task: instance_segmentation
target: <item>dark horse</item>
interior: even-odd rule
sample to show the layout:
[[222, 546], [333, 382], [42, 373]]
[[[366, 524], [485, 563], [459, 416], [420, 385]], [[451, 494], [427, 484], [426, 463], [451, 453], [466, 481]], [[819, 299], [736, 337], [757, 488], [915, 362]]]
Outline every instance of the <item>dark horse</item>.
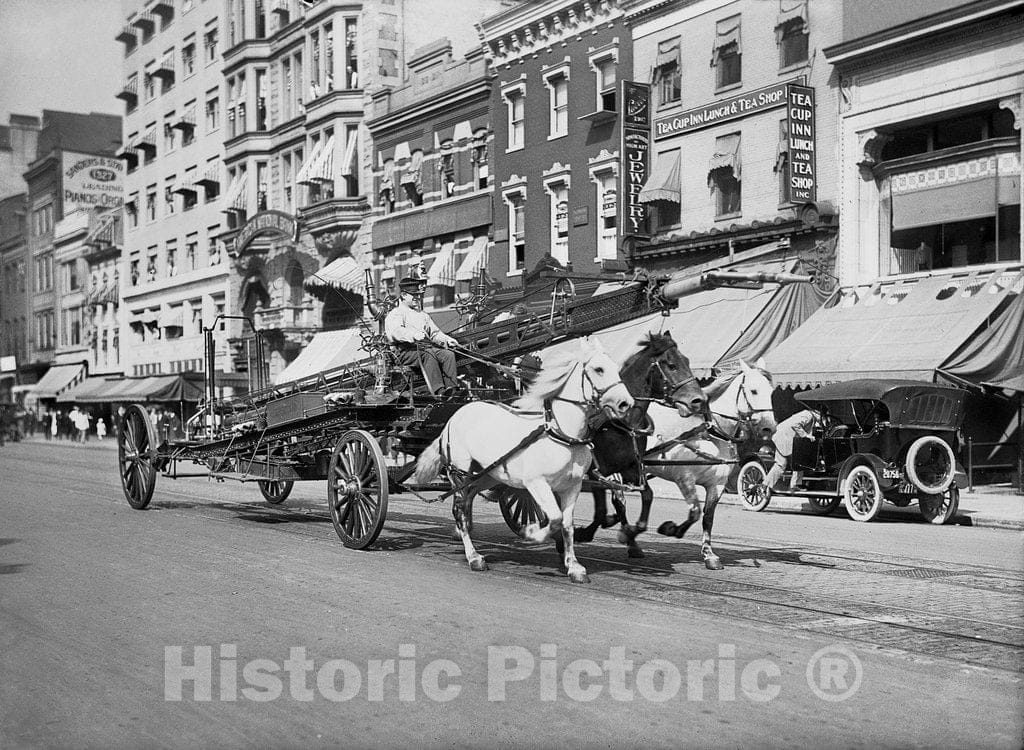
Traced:
[[[635, 538], [647, 528], [653, 494], [642, 471], [641, 457], [646, 450], [649, 431], [628, 426], [650, 424], [647, 413], [650, 403], [657, 402], [676, 410], [683, 417], [696, 417], [701, 425], [708, 401], [691, 370], [688, 358], [681, 353], [671, 334], [650, 334], [640, 342], [642, 349], [627, 360], [620, 370], [620, 377], [636, 400], [626, 420], [604, 420], [594, 431], [592, 437], [594, 459], [590, 479], [598, 481], [593, 485], [594, 519], [588, 526], [577, 529], [575, 536], [579, 542], [592, 541], [596, 530], [621, 523], [619, 540], [627, 545], [629, 557], [644, 557]], [[637, 525], [628, 524], [620, 490], [613, 491], [612, 502], [616, 513], [607, 515], [606, 489], [599, 484], [612, 474], [619, 474], [625, 484], [640, 488], [642, 506]], [[686, 528], [698, 519], [700, 514], [695, 485], [682, 490], [692, 508]]]

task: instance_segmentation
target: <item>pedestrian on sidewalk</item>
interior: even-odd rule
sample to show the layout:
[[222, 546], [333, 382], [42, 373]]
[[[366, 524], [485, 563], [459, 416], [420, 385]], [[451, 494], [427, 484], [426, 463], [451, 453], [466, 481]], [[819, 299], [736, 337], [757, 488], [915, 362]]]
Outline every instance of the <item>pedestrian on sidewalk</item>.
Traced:
[[54, 410], [49, 411], [50, 423], [49, 429], [47, 432], [47, 440], [56, 440], [58, 433], [58, 416], [56, 411]]
[[103, 416], [97, 417], [96, 428], [97, 439], [101, 441], [104, 439], [107, 433], [107, 429], [105, 419]]

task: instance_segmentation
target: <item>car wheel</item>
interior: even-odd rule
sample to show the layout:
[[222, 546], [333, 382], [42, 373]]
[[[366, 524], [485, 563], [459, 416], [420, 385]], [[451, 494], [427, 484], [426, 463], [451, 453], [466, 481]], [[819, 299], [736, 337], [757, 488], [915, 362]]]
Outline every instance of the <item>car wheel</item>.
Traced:
[[952, 484], [943, 494], [924, 495], [919, 498], [919, 509], [925, 520], [932, 524], [941, 525], [949, 523], [956, 515], [959, 503], [959, 489], [956, 484]]
[[764, 486], [764, 481], [766, 477], [766, 472], [759, 461], [751, 460], [742, 466], [737, 477], [737, 492], [746, 507], [755, 511], [762, 511], [770, 502], [770, 494]]
[[840, 504], [842, 497], [837, 496], [831, 497], [812, 497], [807, 499], [811, 510], [816, 514], [825, 515], [832, 513]]
[[953, 482], [955, 474], [955, 458], [952, 448], [943, 438], [933, 435], [925, 435], [914, 441], [909, 448], [906, 459], [907, 477], [915, 487], [923, 493], [937, 495], [944, 493]]
[[853, 467], [847, 476], [845, 484], [844, 498], [847, 511], [852, 520], [863, 522], [869, 521], [876, 517], [881, 508], [883, 497], [874, 471], [866, 465], [860, 465]]

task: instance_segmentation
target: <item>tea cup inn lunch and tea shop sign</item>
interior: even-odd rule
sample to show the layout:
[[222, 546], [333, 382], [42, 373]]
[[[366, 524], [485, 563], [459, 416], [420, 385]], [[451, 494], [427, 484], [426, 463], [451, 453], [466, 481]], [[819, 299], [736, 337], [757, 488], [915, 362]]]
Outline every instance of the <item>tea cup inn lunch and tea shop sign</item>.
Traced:
[[658, 140], [698, 130], [780, 107], [786, 107], [788, 129], [786, 191], [788, 201], [801, 203], [816, 201], [814, 89], [797, 83], [783, 83], [769, 86], [674, 115], [659, 118], [654, 121], [654, 139]]

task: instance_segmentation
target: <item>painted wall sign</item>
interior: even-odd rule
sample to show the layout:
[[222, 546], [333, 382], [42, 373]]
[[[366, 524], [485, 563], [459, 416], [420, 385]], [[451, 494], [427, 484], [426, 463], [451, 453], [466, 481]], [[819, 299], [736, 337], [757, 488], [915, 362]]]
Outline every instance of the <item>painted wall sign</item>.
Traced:
[[787, 106], [787, 87], [793, 83], [780, 83], [742, 94], [675, 115], [668, 116], [657, 119], [654, 124], [654, 139], [660, 139], [708, 127], [759, 112], [781, 107]]
[[77, 208], [89, 209], [94, 208], [115, 208], [123, 206], [124, 202], [123, 178], [125, 173], [125, 164], [121, 159], [71, 152], [62, 152], [62, 174], [63, 210], [65, 214]]
[[264, 234], [272, 234], [289, 239], [294, 242], [298, 239], [299, 227], [297, 219], [289, 214], [274, 210], [269, 210], [257, 214], [248, 221], [235, 237], [233, 245], [235, 253], [241, 253], [256, 236]]
[[816, 201], [816, 182], [814, 90], [806, 86], [789, 85], [787, 95], [788, 138], [789, 144], [787, 167], [787, 197], [790, 202], [803, 203]]
[[650, 151], [650, 85], [628, 81], [622, 81], [620, 101], [624, 103], [622, 119], [620, 152], [622, 161], [619, 182], [620, 198], [618, 203], [621, 213], [619, 224], [622, 236], [647, 236], [646, 223], [647, 206], [639, 201], [639, 195], [649, 175]]

